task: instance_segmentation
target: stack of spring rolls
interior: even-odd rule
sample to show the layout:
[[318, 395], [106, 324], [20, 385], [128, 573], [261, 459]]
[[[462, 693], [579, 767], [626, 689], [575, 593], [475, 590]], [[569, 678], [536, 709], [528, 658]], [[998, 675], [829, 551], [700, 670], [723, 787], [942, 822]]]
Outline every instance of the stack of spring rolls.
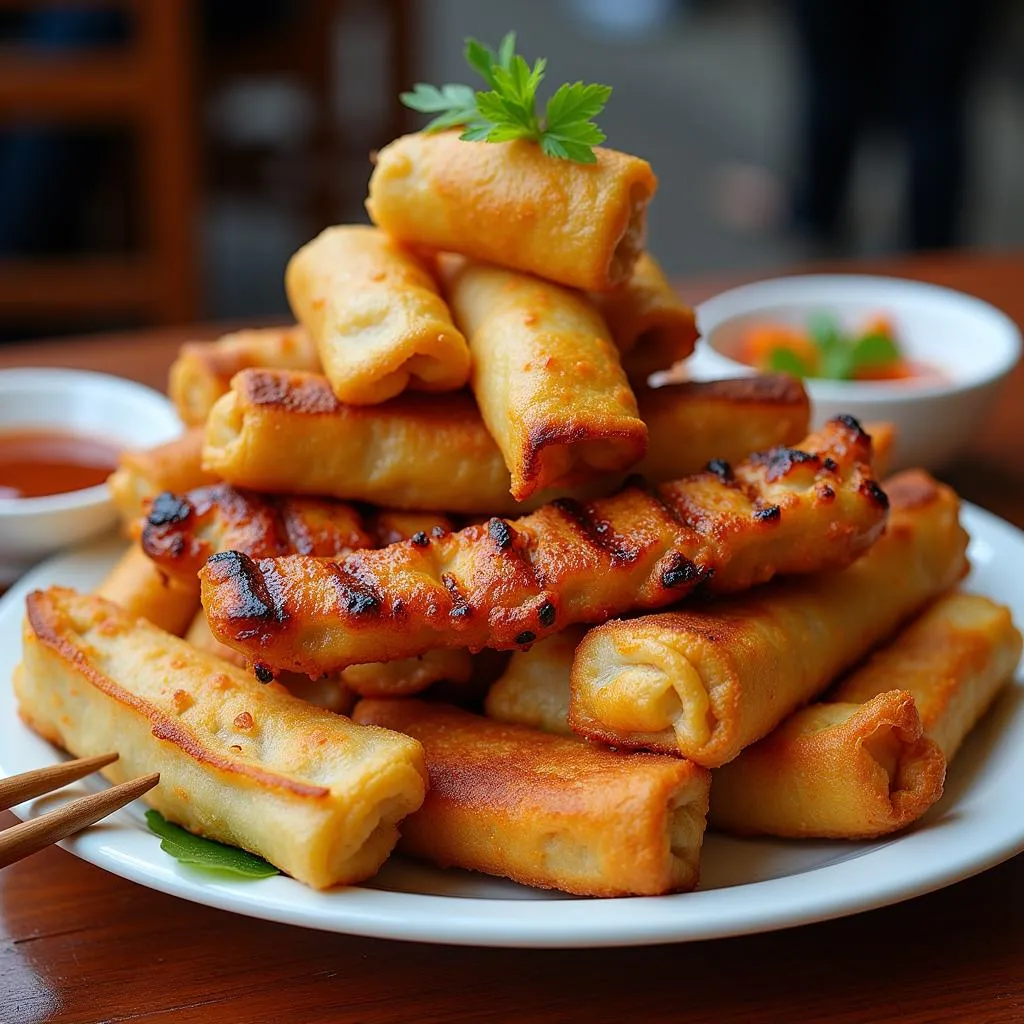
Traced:
[[35, 730], [78, 756], [118, 749], [112, 781], [158, 769], [162, 780], [146, 799], [185, 828], [259, 853], [296, 878], [319, 888], [369, 879], [393, 849], [433, 862], [587, 896], [656, 895], [695, 887], [706, 823], [740, 834], [866, 838], [911, 824], [941, 796], [947, 763], [1018, 664], [1021, 640], [1005, 608], [956, 589], [968, 569], [956, 494], [919, 471], [880, 482], [891, 431], [841, 416], [810, 434], [806, 393], [784, 376], [648, 387], [648, 376], [684, 362], [697, 339], [694, 321], [644, 247], [644, 221], [657, 181], [645, 160], [601, 148], [592, 166], [549, 159], [530, 141], [480, 145], [446, 133], [402, 137], [377, 154], [367, 206], [375, 226], [332, 226], [293, 255], [284, 280], [297, 324], [184, 345], [168, 386], [188, 430], [168, 446], [126, 454], [110, 482], [132, 544], [94, 596], [57, 588], [29, 596], [17, 692], [22, 715]]

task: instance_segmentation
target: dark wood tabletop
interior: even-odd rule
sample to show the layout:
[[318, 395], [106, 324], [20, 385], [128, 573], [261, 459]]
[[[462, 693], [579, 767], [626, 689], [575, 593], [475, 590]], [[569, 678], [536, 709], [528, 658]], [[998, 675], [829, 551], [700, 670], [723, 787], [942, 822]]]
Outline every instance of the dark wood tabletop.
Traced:
[[[751, 1024], [798, 1021], [1009, 1024], [1024, 1021], [1024, 856], [926, 897], [845, 919], [751, 937], [623, 950], [498, 950], [435, 946], [341, 936], [244, 918], [173, 898], [105, 873], [54, 847], [0, 872], [0, 1023], [35, 1022], [286, 1022], [585, 1021], [592, 1022], [670, 1020]], [[1017, 369], [965, 459], [945, 475], [965, 497], [1024, 527], [1024, 368]], [[0, 347], [0, 366], [56, 365], [104, 370], [162, 388], [173, 353], [185, 338], [214, 336], [224, 328], [206, 326]], [[925, 279], [959, 289], [993, 302], [1024, 326], [1024, 252], [995, 255], [965, 253], [850, 265], [841, 269]], [[681, 293], [695, 302], [750, 276], [680, 282]], [[14, 822], [10, 814], [0, 814], [0, 829]]]

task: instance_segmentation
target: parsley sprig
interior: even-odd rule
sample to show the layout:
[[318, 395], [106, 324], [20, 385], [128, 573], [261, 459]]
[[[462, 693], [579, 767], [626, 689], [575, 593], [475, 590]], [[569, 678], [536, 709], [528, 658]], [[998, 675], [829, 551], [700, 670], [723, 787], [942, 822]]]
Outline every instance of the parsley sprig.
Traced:
[[542, 118], [537, 112], [537, 91], [545, 76], [546, 60], [540, 57], [532, 66], [521, 56], [515, 53], [516, 34], [508, 32], [496, 52], [473, 38], [466, 39], [465, 57], [470, 67], [480, 74], [488, 88], [478, 91], [467, 85], [447, 84], [440, 87], [422, 83], [400, 96], [402, 103], [418, 112], [437, 115], [425, 126], [425, 131], [433, 132], [460, 126], [464, 129], [460, 138], [466, 141], [502, 142], [517, 139], [533, 140], [550, 157], [584, 163], [597, 161], [593, 149], [607, 137], [592, 120], [603, 110], [612, 92], [609, 86], [579, 82], [562, 84], [549, 99]]

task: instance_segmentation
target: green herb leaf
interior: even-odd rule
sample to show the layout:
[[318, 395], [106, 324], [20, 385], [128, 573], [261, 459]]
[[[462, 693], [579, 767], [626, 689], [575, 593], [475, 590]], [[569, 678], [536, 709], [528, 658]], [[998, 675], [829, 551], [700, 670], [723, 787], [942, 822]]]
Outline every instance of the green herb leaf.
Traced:
[[812, 376], [814, 370], [798, 354], [791, 349], [780, 347], [771, 350], [768, 359], [768, 367], [772, 372], [783, 373], [800, 378]]
[[456, 127], [464, 128], [460, 138], [465, 141], [503, 142], [518, 139], [527, 139], [538, 143], [544, 153], [550, 157], [588, 163], [597, 161], [592, 148], [605, 140], [606, 136], [591, 119], [602, 111], [612, 92], [608, 86], [578, 82], [560, 86], [548, 101], [543, 120], [537, 112], [537, 92], [546, 72], [546, 60], [540, 57], [532, 66], [515, 52], [516, 34], [508, 32], [496, 52], [474, 38], [467, 38], [464, 53], [468, 65], [481, 76], [489, 88], [477, 92], [467, 85], [449, 84], [439, 88], [421, 83], [400, 96], [402, 103], [419, 112], [438, 115], [424, 127], [429, 132]]
[[850, 371], [851, 375], [864, 368], [871, 367], [883, 367], [899, 361], [901, 357], [900, 352], [892, 338], [887, 335], [879, 333], [873, 333], [862, 336], [853, 343], [849, 353]]
[[197, 836], [178, 826], [169, 822], [156, 810], [148, 810], [145, 816], [149, 829], [161, 838], [160, 848], [181, 862], [205, 869], [232, 873], [253, 878], [261, 878], [279, 874], [278, 869], [260, 857], [239, 848]]

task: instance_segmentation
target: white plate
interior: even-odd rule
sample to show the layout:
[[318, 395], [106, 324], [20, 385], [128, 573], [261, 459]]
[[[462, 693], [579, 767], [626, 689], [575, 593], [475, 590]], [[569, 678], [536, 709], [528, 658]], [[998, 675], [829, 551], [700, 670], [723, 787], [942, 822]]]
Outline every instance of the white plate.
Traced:
[[[333, 931], [399, 939], [475, 945], [555, 947], [614, 946], [703, 939], [764, 931], [828, 919], [887, 905], [934, 890], [996, 865], [1024, 848], [1024, 679], [1019, 676], [971, 736], [949, 772], [945, 796], [916, 826], [885, 840], [865, 843], [752, 841], [709, 835], [703, 848], [701, 889], [693, 893], [661, 897], [601, 900], [568, 898], [454, 870], [442, 871], [393, 857], [372, 884], [319, 894], [284, 876], [255, 881], [234, 881], [185, 867], [163, 853], [144, 825], [142, 804], [135, 804], [62, 845], [77, 856], [125, 878], [203, 904], [266, 919]], [[974, 568], [967, 586], [1011, 606], [1017, 622], [1024, 622], [1024, 535], [986, 512], [967, 506], [963, 519], [973, 538], [969, 553]], [[119, 553], [117, 542], [105, 542], [59, 557], [36, 569], [0, 602], [0, 679], [8, 680], [19, 656], [23, 598], [29, 590], [57, 583], [87, 589], [95, 585]], [[19, 722], [9, 684], [0, 686], [0, 777], [52, 763], [58, 753]], [[66, 798], [51, 795], [16, 808], [21, 817], [36, 816]], [[80, 795], [82, 783], [69, 794]]]

